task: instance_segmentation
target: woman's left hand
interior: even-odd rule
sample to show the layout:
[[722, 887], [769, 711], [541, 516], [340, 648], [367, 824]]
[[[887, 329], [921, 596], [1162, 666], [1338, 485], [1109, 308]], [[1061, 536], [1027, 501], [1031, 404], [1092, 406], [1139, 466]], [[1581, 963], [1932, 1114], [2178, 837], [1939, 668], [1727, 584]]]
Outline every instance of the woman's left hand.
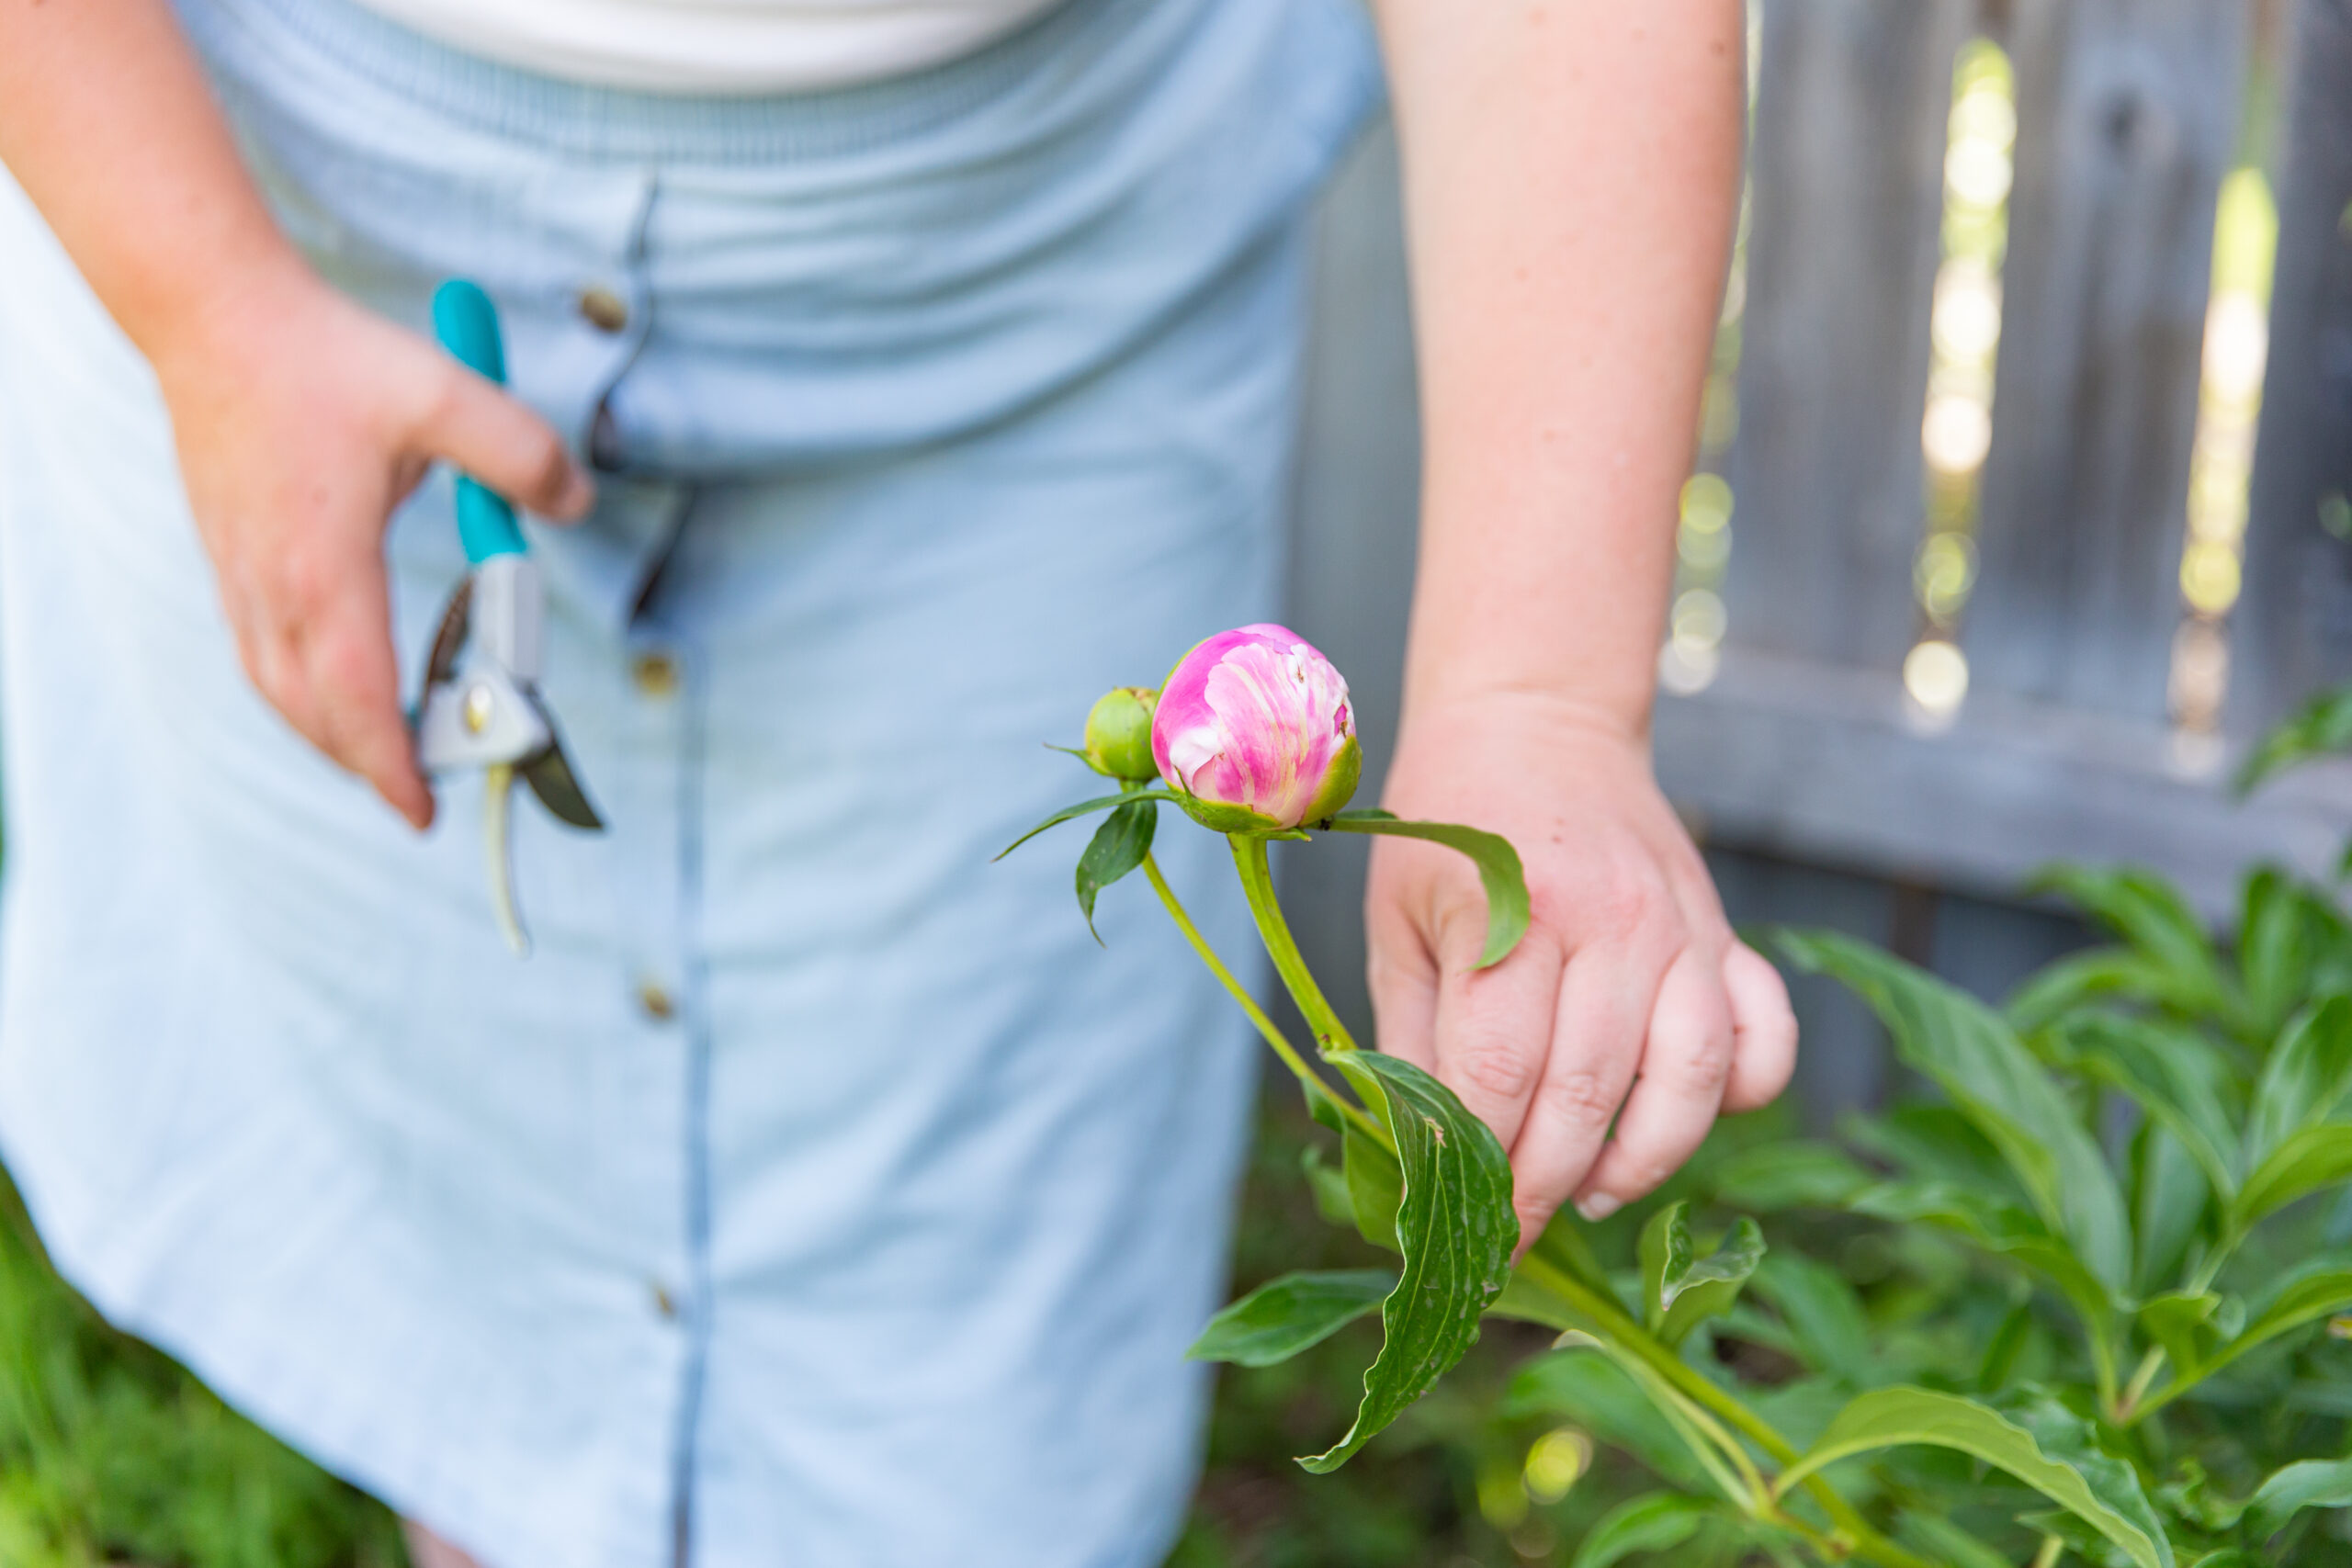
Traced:
[[1797, 1031], [1784, 986], [1770, 964], [1733, 936], [1699, 852], [1654, 782], [1645, 739], [1555, 695], [1514, 692], [1424, 707], [1403, 730], [1383, 804], [1402, 817], [1467, 823], [1508, 837], [1521, 854], [1532, 900], [1532, 924], [1514, 953], [1490, 970], [1477, 971], [1487, 906], [1475, 872], [1460, 854], [1405, 839], [1383, 839], [1374, 845], [1367, 904], [1368, 970], [1380, 1047], [1435, 1074], [1491, 1127], [1510, 1155], [1524, 1248], [1567, 1200], [1596, 1220], [1654, 1190], [1694, 1152], [1720, 1111], [1753, 1110], [1777, 1097], [1792, 1072]]

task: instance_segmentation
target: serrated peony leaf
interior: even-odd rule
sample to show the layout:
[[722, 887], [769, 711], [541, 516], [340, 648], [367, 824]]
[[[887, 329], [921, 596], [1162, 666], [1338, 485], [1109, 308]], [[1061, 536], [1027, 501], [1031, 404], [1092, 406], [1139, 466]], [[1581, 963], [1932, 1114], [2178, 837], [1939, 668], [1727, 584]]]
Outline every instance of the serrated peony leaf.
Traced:
[[[1821, 1438], [1773, 1482], [1776, 1495], [1785, 1496], [1803, 1479], [1840, 1460], [1885, 1448], [1921, 1444], [1956, 1450], [1991, 1465], [2045, 1495], [2120, 1548], [2139, 1568], [2175, 1568], [2171, 1549], [2135, 1482], [2129, 1496], [2102, 1496], [2081, 1468], [2046, 1453], [2033, 1431], [1986, 1405], [1960, 1395], [1913, 1386], [1898, 1386], [1862, 1393], [1842, 1410]], [[2123, 1477], [2130, 1477], [2129, 1468], [2117, 1462]]]
[[[2047, 1390], [2030, 1386], [2009, 1399], [2001, 1413], [2031, 1435], [2043, 1455], [2079, 1472], [2097, 1499], [2143, 1532], [2165, 1555], [2170, 1556], [2170, 1538], [2131, 1462], [2101, 1446], [2098, 1430]], [[2099, 1529], [2097, 1518], [2076, 1516], [2095, 1529]]]
[[1186, 1354], [1188, 1359], [1216, 1361], [1255, 1368], [1277, 1364], [1322, 1341], [1345, 1325], [1374, 1311], [1394, 1288], [1397, 1278], [1385, 1269], [1291, 1273], [1266, 1283], [1216, 1314]]
[[2110, 1168], [2058, 1087], [2003, 1019], [1969, 996], [1892, 956], [1838, 933], [1782, 931], [1777, 938], [1781, 949], [1801, 966], [1838, 979], [1860, 995], [1886, 1023], [1905, 1063], [1931, 1077], [1996, 1146], [2052, 1231], [2063, 1236], [2091, 1274], [2114, 1292], [2125, 1288], [2131, 1274], [2131, 1237], [2123, 1201]]
[[1718, 1511], [1714, 1505], [1702, 1499], [1666, 1493], [1654, 1493], [1626, 1500], [1603, 1516], [1585, 1533], [1569, 1568], [1611, 1568], [1625, 1557], [1639, 1552], [1663, 1552], [1684, 1544], [1695, 1534], [1706, 1518]]
[[1387, 812], [1374, 810], [1342, 812], [1323, 825], [1332, 830], [1371, 835], [1413, 838], [1442, 845], [1466, 855], [1476, 865], [1487, 900], [1487, 932], [1477, 968], [1487, 968], [1501, 961], [1513, 950], [1529, 925], [1531, 907], [1520, 855], [1509, 840], [1496, 834], [1460, 825], [1401, 820]]
[[2266, 1541], [2286, 1525], [2295, 1513], [2310, 1507], [2339, 1508], [2352, 1506], [2352, 1457], [2334, 1460], [2308, 1460], [2287, 1465], [2267, 1477], [2248, 1502], [2245, 1520], [2250, 1535], [2257, 1541]]
[[1153, 803], [1138, 801], [1114, 809], [1100, 827], [1079, 861], [1075, 874], [1076, 896], [1091, 932], [1101, 942], [1093, 922], [1094, 905], [1101, 891], [1142, 866], [1153, 840], [1157, 807]]
[[1687, 1201], [1677, 1201], [1662, 1207], [1645, 1224], [1639, 1240], [1646, 1325], [1664, 1344], [1678, 1345], [1698, 1324], [1728, 1310], [1765, 1254], [1765, 1243], [1754, 1221], [1742, 1215], [1714, 1251], [1701, 1258], [1687, 1224]]
[[1436, 1079], [1403, 1059], [1373, 1053], [1335, 1051], [1325, 1055], [1392, 1130], [1403, 1182], [1395, 1224], [1404, 1261], [1399, 1284], [1383, 1304], [1384, 1347], [1364, 1377], [1364, 1393], [1353, 1425], [1338, 1444], [1298, 1461], [1314, 1474], [1333, 1471], [1435, 1383], [1477, 1337], [1479, 1317], [1504, 1288], [1519, 1235], [1508, 1157], [1491, 1132]]

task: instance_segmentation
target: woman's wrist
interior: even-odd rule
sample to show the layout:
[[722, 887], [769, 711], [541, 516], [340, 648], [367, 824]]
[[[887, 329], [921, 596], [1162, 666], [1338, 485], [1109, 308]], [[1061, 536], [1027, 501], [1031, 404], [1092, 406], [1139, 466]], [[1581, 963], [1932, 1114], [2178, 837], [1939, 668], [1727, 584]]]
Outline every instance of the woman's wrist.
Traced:
[[169, 400], [175, 387], [207, 381], [250, 357], [253, 351], [299, 320], [327, 288], [298, 252], [274, 231], [242, 244], [233, 257], [217, 258], [198, 273], [137, 294], [128, 304], [108, 302], [127, 334], [154, 371]]
[[1399, 745], [1408, 744], [1419, 728], [1442, 729], [1467, 723], [1539, 728], [1555, 733], [1581, 735], [1646, 750], [1649, 743], [1651, 689], [1645, 682], [1637, 694], [1621, 689], [1615, 682], [1578, 682], [1548, 676], [1538, 678], [1502, 674], [1469, 677], [1459, 671], [1423, 680], [1408, 672], [1399, 731]]

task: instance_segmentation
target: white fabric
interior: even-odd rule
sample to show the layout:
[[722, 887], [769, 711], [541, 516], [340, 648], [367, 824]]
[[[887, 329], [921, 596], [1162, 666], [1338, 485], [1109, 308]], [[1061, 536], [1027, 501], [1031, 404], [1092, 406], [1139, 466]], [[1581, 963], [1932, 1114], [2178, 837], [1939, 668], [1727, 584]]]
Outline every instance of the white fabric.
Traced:
[[877, 80], [933, 65], [974, 51], [1048, 8], [1056, 0], [360, 0], [368, 9], [458, 48], [547, 74], [607, 85], [681, 93], [763, 93], [820, 89]]

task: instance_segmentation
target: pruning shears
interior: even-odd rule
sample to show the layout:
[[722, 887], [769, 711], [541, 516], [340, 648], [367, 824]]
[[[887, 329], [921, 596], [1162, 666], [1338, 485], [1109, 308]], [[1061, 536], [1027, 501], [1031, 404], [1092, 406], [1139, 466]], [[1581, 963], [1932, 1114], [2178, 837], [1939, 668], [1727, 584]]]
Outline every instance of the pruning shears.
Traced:
[[[469, 567], [443, 610], [427, 660], [424, 689], [413, 719], [420, 766], [429, 775], [481, 767], [485, 779], [484, 846], [494, 915], [507, 944], [520, 956], [530, 948], [514, 897], [510, 842], [510, 795], [518, 775], [553, 817], [589, 832], [604, 829], [562, 749], [552, 716], [536, 688], [541, 668], [544, 589], [509, 502], [462, 473], [457, 478], [456, 523]], [[459, 278], [444, 284], [434, 296], [433, 314], [436, 338], [460, 361], [495, 383], [505, 380], [503, 351], [495, 307], [478, 285]]]

